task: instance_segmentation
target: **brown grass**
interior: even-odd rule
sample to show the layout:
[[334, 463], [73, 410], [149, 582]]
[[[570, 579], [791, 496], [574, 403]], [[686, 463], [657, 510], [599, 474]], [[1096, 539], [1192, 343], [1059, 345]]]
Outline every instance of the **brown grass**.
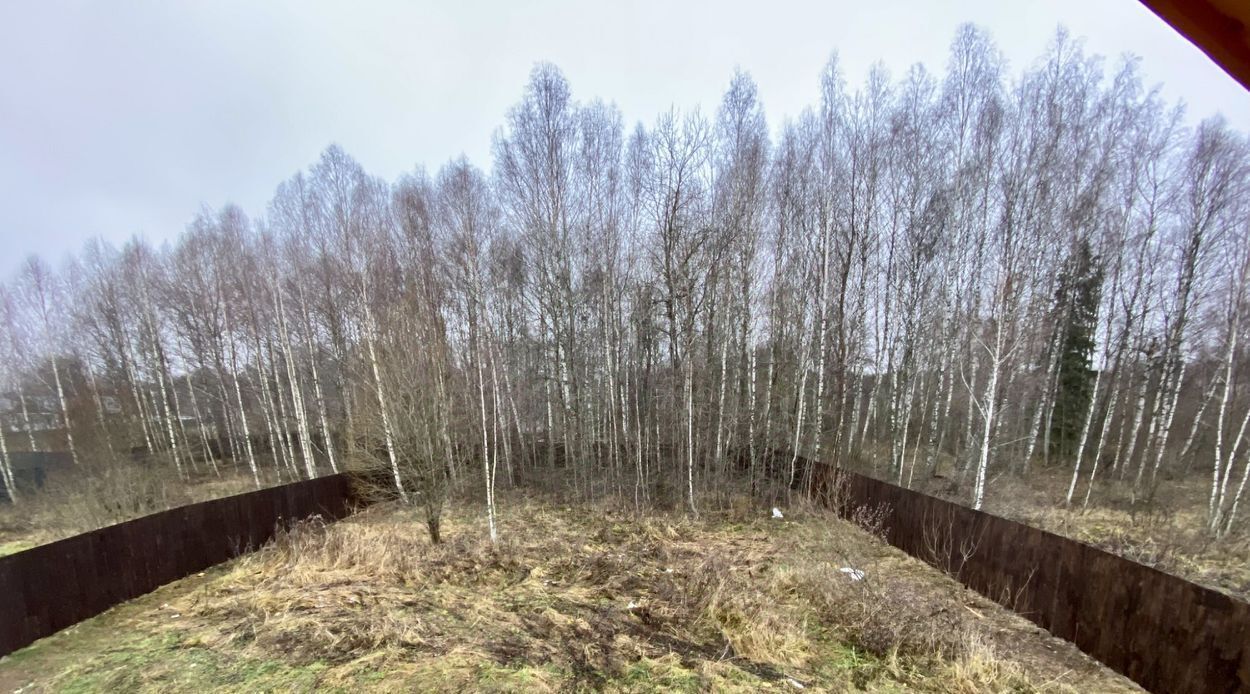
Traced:
[[[430, 546], [415, 511], [386, 505], [330, 527], [311, 521], [282, 534], [269, 546], [137, 616], [125, 633], [147, 635], [140, 644], [72, 655], [73, 666], [50, 670], [50, 687], [183, 691], [266, 687], [263, 679], [240, 679], [239, 672], [256, 672], [331, 689], [478, 691], [610, 690], [621, 691], [898, 690], [975, 692], [1076, 690], [1127, 691], [1133, 688], [1064, 646], [1039, 638], [1032, 627], [849, 524], [813, 508], [790, 508], [783, 521], [748, 503], [697, 520], [675, 515], [637, 519], [607, 507], [560, 507], [518, 499], [505, 500], [500, 544], [488, 543], [478, 507], [454, 506], [448, 511], [446, 543]], [[862, 581], [851, 580], [840, 568], [855, 567], [867, 574]]]
[[[1066, 464], [1033, 465], [1027, 474], [1002, 473], [993, 477], [988, 485], [984, 511], [1075, 539], [1245, 600], [1250, 600], [1250, 523], [1241, 523], [1232, 535], [1216, 540], [1205, 528], [1210, 485], [1209, 471], [1196, 470], [1187, 476], [1162, 478], [1153, 497], [1134, 496], [1132, 479], [1120, 480], [1115, 472], [1101, 467], [1088, 509], [1083, 506], [1088, 479], [1083, 473], [1071, 509], [1064, 503], [1072, 471]], [[971, 479], [958, 486], [955, 459], [944, 453], [939, 458], [938, 477], [930, 478], [923, 469], [916, 472], [912, 487], [918, 491], [966, 505], [970, 503]], [[898, 480], [864, 464], [858, 470], [893, 483]], [[884, 448], [876, 451], [878, 463], [888, 457]]]
[[0, 505], [0, 543], [27, 548], [134, 518], [175, 507], [253, 490], [255, 485], [250, 473], [224, 465], [220, 476], [204, 471], [193, 476], [189, 483], [180, 479], [167, 461], [153, 461], [149, 463], [134, 462], [109, 466], [92, 466], [56, 473], [50, 477], [42, 489], [23, 495], [18, 503]]
[[1071, 509], [1065, 508], [1063, 496], [1070, 471], [1035, 469], [1028, 478], [1004, 476], [991, 491], [986, 510], [1087, 543], [1108, 551], [1244, 599], [1250, 599], [1250, 534], [1243, 533], [1216, 540], [1207, 531], [1205, 525], [1209, 481], [1199, 476], [1163, 482], [1154, 500], [1133, 502], [1131, 483], [1105, 479], [1095, 490], [1090, 508], [1081, 508], [1082, 495]]

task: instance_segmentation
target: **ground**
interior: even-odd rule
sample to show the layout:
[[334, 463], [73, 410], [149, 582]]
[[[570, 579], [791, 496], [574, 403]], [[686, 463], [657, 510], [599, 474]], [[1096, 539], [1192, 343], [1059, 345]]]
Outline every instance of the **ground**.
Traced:
[[[1246, 600], [1250, 600], [1250, 522], [1245, 522], [1235, 534], [1216, 541], [1204, 527], [1210, 480], [1202, 473], [1162, 481], [1155, 499], [1132, 501], [1132, 483], [1102, 471], [1089, 508], [1084, 507], [1084, 478], [1071, 508], [1064, 503], [1071, 469], [1035, 465], [1025, 474], [1000, 473], [991, 479], [985, 503], [988, 512], [1072, 538]], [[226, 464], [219, 475], [201, 469], [187, 485], [168, 471], [146, 467], [124, 468], [101, 479], [79, 475], [50, 481], [48, 488], [16, 505], [0, 504], [0, 556], [159, 510], [256, 489], [249, 471]], [[942, 455], [938, 478], [917, 473], [911, 481], [913, 489], [967, 505], [970, 488], [956, 486], [953, 459]], [[289, 482], [275, 475], [273, 463], [265, 463], [262, 486]], [[895, 483], [899, 481], [866, 464], [856, 470]], [[880, 449], [877, 461], [888, 458], [888, 450]]]
[[16, 553], [35, 546], [35, 543], [27, 540], [13, 540], [9, 541], [0, 542], [0, 557]]
[[1132, 684], [1024, 620], [877, 540], [871, 532], [813, 508], [784, 508], [785, 519], [744, 501], [724, 512], [635, 518], [628, 511], [601, 506], [573, 507], [513, 497], [502, 499], [501, 542], [491, 545], [477, 505], [454, 505], [444, 521], [444, 544], [431, 547], [413, 510], [382, 504], [338, 524], [305, 523], [256, 553], [160, 589], [0, 660], [0, 691], [500, 691], [1077, 691], [1138, 691]]
[[[1250, 532], [1242, 531], [1217, 540], [1205, 528], [1210, 479], [1198, 474], [1163, 481], [1155, 498], [1133, 502], [1132, 483], [1103, 473], [1087, 508], [1083, 503], [1086, 488], [1084, 478], [1071, 508], [1064, 502], [1071, 473], [1070, 469], [1034, 467], [1025, 475], [1003, 474], [991, 482], [985, 502], [985, 511], [1063, 535], [1245, 600], [1250, 600]], [[966, 490], [961, 494], [952, 483], [955, 474], [945, 469], [943, 478], [914, 480], [916, 490], [967, 504]]]
[[[0, 556], [170, 508], [254, 490], [255, 482], [249, 472], [234, 466], [224, 467], [218, 475], [203, 469], [184, 482], [168, 469], [135, 464], [100, 471], [100, 474], [67, 474], [52, 477], [39, 493], [25, 495], [18, 504], [0, 503]], [[268, 470], [261, 480], [263, 487], [288, 482]]]

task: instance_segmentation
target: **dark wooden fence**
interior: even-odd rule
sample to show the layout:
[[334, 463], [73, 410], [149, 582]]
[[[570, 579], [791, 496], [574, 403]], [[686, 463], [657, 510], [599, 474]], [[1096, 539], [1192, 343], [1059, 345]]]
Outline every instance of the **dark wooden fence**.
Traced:
[[[886, 538], [891, 544], [956, 576], [964, 584], [1014, 610], [1147, 688], [1157, 692], [1250, 692], [1250, 605], [1221, 593], [1057, 535], [853, 473], [818, 466], [815, 470], [818, 485], [845, 514], [861, 507], [881, 510]], [[334, 519], [345, 517], [355, 501], [348, 476], [334, 475], [172, 509], [0, 558], [0, 656], [121, 603], [264, 544], [281, 525], [317, 514]]]
[[[967, 586], [1012, 609], [1153, 692], [1250, 692], [1250, 604], [1169, 574], [1061, 536], [854, 473], [826, 470], [816, 474], [844, 514], [861, 507], [882, 510], [887, 542], [950, 573]], [[835, 478], [843, 482], [827, 486]]]
[[166, 583], [200, 571], [264, 544], [280, 526], [318, 514], [328, 519], [340, 519], [348, 514], [352, 501], [350, 480], [344, 475], [333, 475], [208, 501], [153, 514], [23, 551], [0, 559], [0, 655], [4, 655], [119, 604], [149, 592]]

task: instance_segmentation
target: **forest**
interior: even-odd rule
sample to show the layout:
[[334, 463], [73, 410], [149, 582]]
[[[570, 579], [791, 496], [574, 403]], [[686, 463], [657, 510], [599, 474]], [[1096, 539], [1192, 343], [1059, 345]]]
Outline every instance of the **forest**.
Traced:
[[1195, 525], [1213, 542], [1246, 535], [1244, 499], [1250, 469], [1250, 140], [1215, 115], [1198, 121], [1145, 82], [1136, 59], [1106, 61], [1061, 29], [1035, 63], [1011, 70], [986, 32], [964, 25], [953, 39], [944, 73], [918, 64], [895, 76], [878, 63], [859, 86], [850, 85], [835, 55], [812, 81], [814, 104], [795, 118], [771, 124], [750, 74], [734, 71], [713, 114], [674, 108], [649, 123], [627, 124], [612, 102], [579, 99], [557, 66], [539, 63], [493, 136], [493, 159], [485, 169], [463, 157], [389, 181], [371, 175], [339, 145], [278, 185], [265, 211], [251, 216], [235, 205], [201, 209], [183, 232], [162, 241], [90, 242], [60, 264], [31, 256], [0, 288], [0, 482], [15, 514], [46, 492], [24, 483], [15, 460], [21, 452], [68, 451], [74, 478], [88, 482], [122, 474], [195, 482], [233, 475], [254, 486], [370, 467], [387, 481], [379, 490], [414, 505], [437, 543], [441, 510], [458, 493], [478, 499], [492, 540], [498, 534], [496, 491], [525, 486], [632, 508], [673, 507], [694, 515], [725, 504], [730, 490], [803, 490], [816, 460], [911, 487], [932, 487], [979, 510], [1024, 481], [1043, 481], [1048, 502], [1076, 512], [1114, 498], [1135, 513], [1200, 480]]

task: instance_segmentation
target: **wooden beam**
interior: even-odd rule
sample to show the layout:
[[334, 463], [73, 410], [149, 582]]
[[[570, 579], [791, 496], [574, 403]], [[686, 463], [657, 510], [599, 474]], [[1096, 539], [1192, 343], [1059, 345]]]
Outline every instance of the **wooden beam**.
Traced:
[[1250, 3], [1245, 0], [1139, 0], [1150, 10], [1169, 24], [1201, 50], [1226, 72], [1250, 91], [1250, 21]]

